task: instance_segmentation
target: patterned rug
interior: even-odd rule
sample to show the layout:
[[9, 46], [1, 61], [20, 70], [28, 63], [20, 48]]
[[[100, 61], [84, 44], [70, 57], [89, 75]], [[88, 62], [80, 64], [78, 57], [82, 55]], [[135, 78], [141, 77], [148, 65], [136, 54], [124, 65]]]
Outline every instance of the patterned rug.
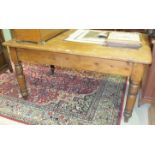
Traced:
[[48, 125], [52, 124], [73, 125], [79, 124], [80, 125], [84, 124], [101, 125], [105, 125], [120, 124], [122, 113], [123, 101], [125, 92], [126, 82], [126, 78], [118, 76], [113, 76], [105, 75], [94, 72], [79, 71], [56, 67], [54, 75], [52, 75], [49, 66], [35, 65], [24, 64], [24, 73], [26, 77], [27, 85], [29, 93], [29, 96], [27, 100], [23, 100], [21, 96], [19, 91], [17, 82], [14, 74], [7, 71], [0, 75], [0, 115], [8, 118], [28, 124], [39, 124]]

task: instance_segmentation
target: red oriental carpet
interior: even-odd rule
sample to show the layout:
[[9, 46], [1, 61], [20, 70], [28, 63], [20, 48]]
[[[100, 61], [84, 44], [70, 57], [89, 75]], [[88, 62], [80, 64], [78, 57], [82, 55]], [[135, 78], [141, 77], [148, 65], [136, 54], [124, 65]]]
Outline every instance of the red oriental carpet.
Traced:
[[86, 124], [101, 125], [106, 125], [119, 124], [122, 116], [123, 103], [126, 86], [126, 78], [119, 76], [113, 76], [105, 75], [94, 72], [79, 71], [56, 67], [54, 75], [51, 75], [51, 72], [49, 66], [35, 65], [24, 64], [24, 73], [26, 77], [27, 85], [29, 93], [29, 96], [27, 100], [22, 99], [19, 91], [17, 82], [14, 74], [7, 71], [0, 75], [0, 115], [8, 118], [28, 124], [36, 124], [49, 125], [53, 124], [58, 125], [58, 124], [67, 125]]

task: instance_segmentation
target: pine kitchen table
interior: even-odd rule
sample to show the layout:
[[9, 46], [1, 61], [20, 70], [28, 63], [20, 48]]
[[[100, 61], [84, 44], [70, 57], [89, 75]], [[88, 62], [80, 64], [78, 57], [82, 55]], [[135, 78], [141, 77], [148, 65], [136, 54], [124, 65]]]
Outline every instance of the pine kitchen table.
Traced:
[[138, 91], [144, 74], [145, 68], [148, 64], [151, 64], [152, 60], [151, 52], [148, 41], [147, 36], [142, 34], [142, 47], [138, 48], [139, 49], [119, 48], [110, 47], [94, 44], [86, 43], [82, 43], [67, 41], [65, 39], [76, 30], [69, 30], [51, 39], [44, 44], [37, 44], [25, 42], [18, 42], [14, 40], [11, 40], [3, 43], [7, 48], [13, 63], [15, 64], [16, 75], [20, 90], [23, 97], [25, 99], [28, 95], [25, 78], [23, 73], [22, 62], [26, 62], [36, 64], [43, 64], [54, 65], [84, 70], [94, 71], [104, 73], [121, 75], [124, 76], [129, 77], [130, 81], [129, 89], [127, 99], [124, 116], [126, 122], [132, 116], [132, 112], [134, 107]]

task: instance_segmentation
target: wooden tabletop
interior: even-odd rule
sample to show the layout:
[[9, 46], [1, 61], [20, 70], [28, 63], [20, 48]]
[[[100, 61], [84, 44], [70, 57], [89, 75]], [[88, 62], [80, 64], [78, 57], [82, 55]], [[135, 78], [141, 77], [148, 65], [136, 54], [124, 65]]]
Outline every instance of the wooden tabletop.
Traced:
[[139, 49], [119, 48], [109, 47], [101, 45], [86, 43], [82, 43], [67, 41], [63, 40], [65, 39], [76, 30], [70, 30], [66, 32], [61, 34], [54, 38], [48, 41], [44, 44], [26, 43], [23, 42], [19, 43], [14, 40], [11, 40], [3, 43], [3, 45], [11, 47], [21, 48], [39, 50], [44, 50], [54, 52], [65, 53], [75, 55], [89, 56], [91, 57], [104, 58], [114, 60], [119, 60], [131, 62], [141, 63], [146, 64], [150, 64], [152, 61], [151, 51], [149, 45], [148, 39], [146, 35], [142, 34], [142, 47], [138, 48]]

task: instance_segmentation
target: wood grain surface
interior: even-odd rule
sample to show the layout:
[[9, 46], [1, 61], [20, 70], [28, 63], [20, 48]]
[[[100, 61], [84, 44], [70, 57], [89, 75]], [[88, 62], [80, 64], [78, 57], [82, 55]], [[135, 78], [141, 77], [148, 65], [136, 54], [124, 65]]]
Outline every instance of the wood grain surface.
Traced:
[[87, 56], [101, 58], [109, 59], [114, 60], [118, 60], [132, 62], [147, 64], [150, 64], [152, 61], [150, 46], [149, 45], [147, 36], [144, 34], [142, 34], [142, 47], [138, 49], [120, 48], [109, 47], [105, 46], [87, 43], [82, 43], [67, 41], [65, 41], [66, 38], [76, 30], [70, 30], [68, 31], [63, 33], [52, 39], [51, 39], [44, 44], [45, 45], [39, 44], [21, 42], [19, 43], [14, 40], [9, 41], [4, 43], [3, 45], [13, 47], [30, 49], [39, 50], [44, 50], [48, 51], [55, 52], [70, 54], [74, 55]]

